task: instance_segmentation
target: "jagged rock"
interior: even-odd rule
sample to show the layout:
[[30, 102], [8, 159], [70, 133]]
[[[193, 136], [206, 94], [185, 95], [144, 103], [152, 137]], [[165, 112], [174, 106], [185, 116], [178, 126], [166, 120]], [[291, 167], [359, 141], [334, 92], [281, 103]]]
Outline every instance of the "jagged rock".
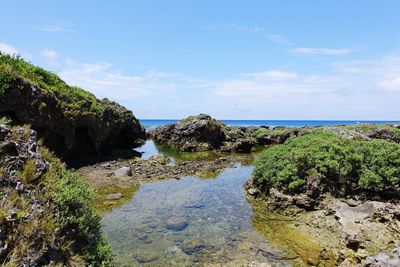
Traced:
[[[191, 116], [182, 120], [177, 123], [158, 127], [154, 130], [149, 132], [149, 135], [156, 143], [172, 145], [183, 151], [205, 151], [216, 150], [224, 152], [231, 152], [250, 153], [256, 145], [281, 144], [291, 137], [303, 134], [298, 129], [292, 128], [281, 128], [285, 131], [274, 132], [270, 132], [268, 126], [263, 126], [257, 127], [253, 126], [243, 127], [231, 127], [224, 124], [223, 122], [215, 120], [208, 115], [202, 114], [196, 116]], [[258, 136], [257, 132], [261, 129], [271, 134], [262, 135]]]
[[368, 137], [376, 139], [382, 139], [399, 143], [400, 142], [400, 138], [395, 130], [392, 131], [388, 129], [382, 128], [381, 129], [377, 129], [373, 131], [374, 132], [368, 134]]
[[149, 133], [154, 140], [159, 143], [168, 143], [176, 146], [185, 151], [205, 151], [219, 148], [225, 140], [226, 136], [224, 130], [224, 125], [218, 121], [205, 114], [201, 114], [197, 116], [192, 116], [180, 121], [176, 124], [172, 124], [159, 127], [155, 130]]
[[358, 234], [346, 234], [344, 239], [346, 247], [351, 249], [355, 251], [359, 250], [358, 249], [361, 245], [362, 241], [362, 237]]

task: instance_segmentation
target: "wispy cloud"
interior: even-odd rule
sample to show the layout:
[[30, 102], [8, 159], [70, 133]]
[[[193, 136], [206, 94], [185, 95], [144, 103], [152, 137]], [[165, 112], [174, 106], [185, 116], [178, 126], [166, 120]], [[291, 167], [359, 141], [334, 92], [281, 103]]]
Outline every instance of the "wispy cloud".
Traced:
[[339, 49], [325, 48], [313, 48], [303, 47], [299, 47], [292, 50], [292, 51], [297, 54], [308, 55], [321, 55], [334, 56], [338, 56], [348, 54], [352, 52], [353, 51], [352, 49], [344, 48]]
[[44, 32], [50, 32], [57, 33], [55, 32], [64, 33], [73, 33], [77, 31], [72, 27], [72, 26], [70, 22], [66, 21], [54, 21], [50, 22], [47, 22], [47, 23], [37, 27], [34, 27], [35, 30], [38, 30]]
[[13, 55], [15, 54], [19, 54], [19, 53], [18, 49], [11, 45], [6, 43], [0, 42], [0, 52], [7, 54]]
[[[79, 86], [93, 93], [100, 98], [106, 97], [119, 102], [131, 109], [141, 118], [176, 118], [205, 111], [220, 118], [311, 119], [394, 119], [395, 114], [399, 114], [398, 98], [400, 97], [400, 55], [390, 55], [382, 58], [353, 61], [345, 61], [334, 63], [330, 72], [323, 74], [304, 73], [279, 69], [268, 69], [264, 71], [240, 73], [226, 79], [201, 79], [183, 74], [154, 70], [149, 70], [138, 73], [127, 73], [120, 70], [110, 63], [104, 62], [85, 63], [63, 58], [58, 52], [50, 49], [43, 49], [40, 53], [46, 60], [56, 62], [59, 76], [70, 84]], [[19, 50], [10, 44], [0, 43], [0, 50], [15, 54]]]
[[70, 84], [80, 86], [88, 90], [102, 98], [107, 97], [119, 101], [131, 100], [135, 98], [152, 95], [160, 91], [174, 91], [177, 86], [170, 80], [177, 74], [161, 72], [152, 70], [147, 71], [144, 75], [126, 75], [117, 70], [112, 64], [104, 62], [82, 63], [70, 60], [67, 60], [67, 64], [62, 71], [59, 72], [60, 77], [65, 80]]
[[257, 80], [264, 80], [268, 79], [273, 80], [282, 80], [293, 79], [298, 77], [298, 74], [293, 72], [288, 72], [276, 70], [268, 70], [270, 71], [266, 71], [257, 73], [246, 73], [241, 75], [244, 77], [248, 77], [253, 78]]
[[47, 49], [43, 49], [40, 54], [44, 57], [47, 63], [52, 65], [55, 64], [57, 59], [59, 55], [59, 53], [53, 50]]
[[149, 118], [153, 117], [176, 118], [205, 111], [220, 118], [244, 118], [297, 119], [394, 119], [393, 115], [400, 112], [397, 101], [400, 91], [400, 56], [389, 56], [381, 59], [357, 61], [346, 61], [332, 65], [331, 72], [324, 74], [311, 74], [273, 69], [257, 72], [242, 73], [227, 79], [219, 80], [208, 80], [198, 79], [181, 74], [150, 70], [138, 75], [129, 75], [117, 70], [112, 64], [99, 62], [85, 63], [69, 62], [60, 75], [64, 79], [71, 84], [78, 85], [93, 92], [99, 97], [107, 97], [120, 102], [137, 111], [138, 116]]
[[289, 42], [285, 36], [277, 34], [268, 34], [266, 35], [269, 40], [276, 43], [288, 45], [292, 45], [294, 43]]
[[345, 73], [354, 77], [362, 77], [367, 80], [371, 81], [371, 83], [375, 85], [377, 90], [381, 91], [394, 92], [400, 92], [400, 57], [399, 53], [394, 55], [386, 56], [382, 58], [376, 59], [370, 59], [338, 63], [332, 64], [336, 71]]
[[217, 25], [207, 26], [206, 29], [212, 31], [214, 31], [222, 33], [230, 33], [234, 32], [245, 33], [256, 33], [264, 35], [267, 39], [271, 41], [279, 44], [290, 45], [295, 45], [289, 41], [288, 40], [285, 36], [280, 34], [268, 33], [263, 27], [257, 26], [249, 26], [234, 24], [226, 24], [224, 25]]

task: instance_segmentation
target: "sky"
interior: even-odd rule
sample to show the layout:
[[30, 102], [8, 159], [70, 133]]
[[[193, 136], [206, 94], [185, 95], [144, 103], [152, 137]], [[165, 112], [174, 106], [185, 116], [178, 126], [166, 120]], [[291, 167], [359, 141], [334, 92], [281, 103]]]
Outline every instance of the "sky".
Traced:
[[34, 64], [57, 73], [67, 83], [81, 87], [101, 98], [106, 97], [127, 106], [139, 119], [179, 119], [193, 114], [206, 113], [219, 119], [318, 120], [400, 120], [400, 1], [394, 0], [307, 0], [245, 1], [240, 0], [164, 1], [138, 1], [130, 0], [108, 1], [0, 0], [0, 52], [20, 55]]

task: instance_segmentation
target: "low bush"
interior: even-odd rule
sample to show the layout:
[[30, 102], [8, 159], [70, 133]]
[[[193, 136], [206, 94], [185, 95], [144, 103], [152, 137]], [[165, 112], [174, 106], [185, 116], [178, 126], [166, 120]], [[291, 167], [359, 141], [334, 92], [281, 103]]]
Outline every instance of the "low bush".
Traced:
[[[110, 248], [107, 242], [102, 236], [100, 226], [101, 219], [93, 205], [93, 192], [83, 179], [67, 169], [64, 164], [39, 142], [38, 160], [45, 160], [49, 167], [44, 173], [36, 172], [35, 158], [26, 158], [24, 164], [9, 165], [15, 167], [15, 174], [4, 168], [13, 158], [7, 155], [0, 157], [0, 176], [2, 180], [0, 187], [0, 198], [1, 202], [0, 215], [0, 243], [7, 244], [4, 250], [0, 252], [0, 265], [11, 266], [40, 266], [48, 264], [52, 261], [59, 266], [112, 266], [112, 256]], [[19, 140], [18, 135], [25, 134], [15, 127], [11, 136]], [[23, 186], [17, 185], [23, 180]]]
[[60, 229], [60, 233], [64, 238], [63, 242], [64, 246], [63, 252], [67, 258], [71, 258], [74, 254], [78, 254], [82, 260], [91, 266], [110, 266], [112, 259], [111, 251], [107, 241], [102, 237], [100, 227], [100, 217], [95, 209], [93, 204], [94, 192], [85, 181], [71, 171], [65, 169], [65, 165], [51, 153], [48, 149], [41, 147], [40, 151], [43, 158], [51, 164], [51, 168], [42, 180], [50, 192], [50, 196], [53, 200], [58, 211], [58, 215], [55, 219], [55, 225]]
[[288, 140], [285, 144], [272, 147], [264, 151], [260, 157], [256, 160], [254, 174], [255, 182], [264, 187], [272, 186], [287, 192], [300, 192], [304, 190], [309, 177], [320, 177], [323, 182], [335, 185], [337, 190], [344, 189], [345, 192], [364, 191], [382, 192], [386, 189], [396, 189], [400, 184], [400, 145], [382, 140], [362, 141], [357, 141], [343, 138], [328, 132], [318, 132]]

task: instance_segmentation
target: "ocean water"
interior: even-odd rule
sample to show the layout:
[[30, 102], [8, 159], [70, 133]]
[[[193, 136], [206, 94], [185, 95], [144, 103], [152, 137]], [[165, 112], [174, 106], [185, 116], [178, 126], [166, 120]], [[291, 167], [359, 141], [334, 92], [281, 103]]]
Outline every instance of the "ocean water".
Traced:
[[[367, 121], [345, 120], [221, 120], [226, 124], [232, 126], [263, 126], [261, 125], [272, 127], [281, 126], [292, 127], [315, 126], [323, 126], [344, 125], [365, 123], [366, 124], [379, 124], [396, 123], [400, 123], [400, 121]], [[177, 122], [178, 120], [174, 119], [166, 120], [148, 119], [139, 121], [147, 128], [152, 128], [160, 126]]]

